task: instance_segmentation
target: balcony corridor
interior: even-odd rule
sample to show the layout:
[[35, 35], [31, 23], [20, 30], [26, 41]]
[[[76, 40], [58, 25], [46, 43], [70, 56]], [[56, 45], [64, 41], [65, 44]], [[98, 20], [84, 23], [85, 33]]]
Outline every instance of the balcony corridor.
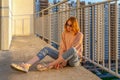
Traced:
[[[0, 80], [99, 80], [101, 79], [94, 74], [86, 69], [82, 66], [72, 68], [70, 67], [65, 67], [64, 69], [56, 70], [52, 69], [52, 70], [40, 72], [36, 70], [35, 66], [36, 64], [35, 65], [31, 67], [30, 71], [28, 73], [24, 73], [16, 71], [10, 68], [11, 61], [12, 62], [14, 62], [19, 63], [23, 61], [26, 61], [33, 57], [33, 56], [37, 54], [37, 52], [45, 46], [47, 46], [52, 47], [50, 46], [45, 42], [39, 38], [34, 36], [26, 36], [22, 37], [13, 37], [12, 43], [9, 51], [0, 51]], [[41, 63], [46, 62], [51, 61], [53, 60], [49, 57], [46, 57], [45, 60], [41, 61]]]

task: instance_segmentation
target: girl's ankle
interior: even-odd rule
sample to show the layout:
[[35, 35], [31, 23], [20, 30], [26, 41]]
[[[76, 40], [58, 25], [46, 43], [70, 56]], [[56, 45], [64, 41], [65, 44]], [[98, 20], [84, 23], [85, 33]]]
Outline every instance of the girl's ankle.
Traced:
[[32, 67], [31, 66], [31, 64], [27, 63], [22, 63], [21, 66], [28, 68]]

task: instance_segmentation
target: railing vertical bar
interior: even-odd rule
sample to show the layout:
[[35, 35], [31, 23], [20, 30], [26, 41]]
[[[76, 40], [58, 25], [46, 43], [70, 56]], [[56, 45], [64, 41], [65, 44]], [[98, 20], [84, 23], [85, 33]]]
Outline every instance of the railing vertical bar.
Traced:
[[114, 62], [116, 62], [115, 66], [116, 64], [116, 74], [118, 74], [118, 17], [117, 10], [118, 12], [117, 7], [117, 1], [115, 1], [115, 9], [116, 15], [115, 13], [116, 23], [116, 29], [115, 27], [116, 31], [115, 29], [116, 33], [116, 61]]
[[34, 34], [38, 34], [36, 30], [37, 22], [36, 24], [35, 14], [33, 14], [33, 18], [34, 24], [33, 22], [34, 30]]
[[60, 37], [58, 37], [58, 43], [60, 42], [60, 38], [61, 36], [60, 36], [60, 32], [62, 32], [60, 31], [60, 25], [61, 23], [60, 23], [60, 13], [58, 12], [58, 26], [57, 26], [57, 30], [58, 30], [58, 36], [60, 36]]
[[32, 34], [36, 33], [34, 31], [33, 25], [34, 25], [33, 17], [34, 17], [31, 13], [30, 18], [30, 30], [31, 34]]
[[76, 10], [77, 14], [75, 15], [77, 15], [78, 23], [80, 22], [80, 17], [79, 14], [80, 16], [79, 12], [80, 13], [78, 8], [80, 7], [80, 0], [77, 0], [77, 6]]
[[[61, 39], [60, 38], [61, 37], [60, 32], [61, 32], [60, 27], [61, 29], [60, 24], [61, 24], [60, 19], [61, 21], [60, 13], [60, 9], [58, 12], [58, 27], [57, 25], [58, 35], [59, 37], [58, 38], [58, 42], [56, 43], [59, 43]], [[57, 7], [60, 8], [60, 5]]]
[[99, 52], [100, 54], [99, 49], [99, 26], [100, 28], [99, 23], [99, 17], [100, 19], [99, 14], [99, 5], [97, 5], [97, 62], [99, 65], [99, 60], [100, 56]]
[[31, 14], [29, 18], [30, 20], [29, 19], [30, 25], [30, 35], [32, 33], [33, 35], [33, 31], [32, 24], [33, 26], [32, 21], [32, 16]]
[[50, 29], [49, 34], [49, 43], [51, 46], [51, 13], [47, 13], [49, 14], [49, 31]]
[[[38, 19], [37, 23], [38, 22], [39, 27], [40, 31], [42, 32], [39, 32], [41, 36], [42, 40], [43, 38], [43, 22], [42, 18], [43, 16], [41, 11], [40, 16], [42, 16]], [[40, 26], [39, 19], [41, 23], [41, 24]], [[41, 28], [42, 29], [40, 29], [40, 28]], [[38, 31], [39, 31], [39, 30], [38, 29]]]
[[[67, 13], [67, 20], [69, 18], [69, 14], [68, 9], [70, 7], [67, 6], [66, 15]], [[67, 4], [68, 6], [68, 3], [66, 3]]]
[[[60, 23], [59, 26], [58, 30], [59, 28], [59, 33], [60, 37], [59, 38], [61, 37], [60, 33], [61, 34], [63, 29], [62, 22], [62, 13], [59, 12], [59, 19], [60, 17], [59, 22]], [[59, 41], [60, 43], [60, 40]]]
[[102, 56], [102, 65], [105, 66], [104, 59], [105, 55], [104, 57], [105, 52], [104, 48], [105, 49], [104, 45], [105, 47], [104, 42], [105, 44], [104, 39], [105, 41], [104, 37], [105, 33], [104, 30], [105, 32], [104, 28], [105, 30], [104, 24], [104, 20], [105, 22], [104, 17], [104, 4], [102, 4], [102, 8], [103, 12], [102, 10], [103, 17], [102, 20], [103, 18], [102, 22], [103, 20], [102, 24], [103, 28], [102, 26], [103, 31], [102, 29], [103, 33], [102, 34], [102, 46], [103, 44], [102, 51], [103, 49]]
[[81, 13], [80, 14], [81, 19], [80, 20], [81, 23], [79, 24], [81, 24], [80, 27], [81, 32], [83, 33], [83, 15], [82, 11], [83, 11], [81, 7], [80, 9]]
[[[86, 53], [88, 53], [86, 48], [88, 47], [86, 43], [87, 43], [87, 40], [86, 40], [88, 36], [87, 36], [86, 32], [87, 26], [86, 27], [87, 21], [86, 19], [85, 19], [85, 28], [83, 29], [85, 29], [84, 33], [85, 31], [84, 37], [85, 35], [85, 57], [89, 58], [88, 57], [88, 54]], [[86, 18], [86, 14], [87, 15], [89, 14], [87, 13], [89, 12], [85, 12], [85, 17]], [[87, 10], [88, 11], [86, 7], [85, 10], [86, 11]]]
[[88, 57], [90, 60], [90, 53], [91, 55], [90, 49], [91, 45], [90, 47], [90, 36], [91, 38], [90, 33], [90, 7], [88, 7], [88, 34], [89, 32], [88, 36], [89, 34], [88, 38], [89, 36], [88, 43], [88, 49], [89, 47]]
[[110, 71], [111, 69], [111, 50], [110, 45], [111, 47], [110, 38], [111, 40], [110, 35], [111, 34], [110, 27], [110, 1], [108, 4], [109, 9], [108, 10], [109, 14], [108, 12], [109, 22], [109, 56], [108, 67]]
[[43, 40], [45, 38], [44, 33], [45, 32], [44, 29], [44, 10], [42, 13], [42, 34]]
[[94, 51], [95, 47], [94, 44], [95, 46], [94, 41], [95, 43], [94, 36], [95, 34], [94, 29], [95, 26], [94, 25], [95, 20], [94, 22], [95, 17], [94, 19], [95, 16], [94, 11], [95, 13], [94, 8], [96, 7], [92, 6], [92, 39], [93, 37], [92, 41], [93, 39], [92, 43], [93, 47], [92, 45], [92, 60], [94, 63], [94, 57], [95, 53], [94, 55], [95, 52]]

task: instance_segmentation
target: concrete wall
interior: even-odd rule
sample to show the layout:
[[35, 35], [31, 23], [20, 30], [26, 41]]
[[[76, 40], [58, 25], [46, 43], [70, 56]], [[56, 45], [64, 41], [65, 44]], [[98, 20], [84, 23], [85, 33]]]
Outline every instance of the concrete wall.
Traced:
[[10, 46], [13, 34], [14, 35], [18, 36], [21, 35], [19, 36], [29, 35], [34, 33], [33, 22], [34, 5], [34, 0], [0, 0], [0, 50], [8, 50]]
[[[1, 17], [0, 19], [0, 51], [1, 49]], [[2, 4], [2, 3], [0, 0], [0, 8]], [[0, 18], [1, 16], [1, 7], [0, 9]]]
[[0, 8], [1, 6], [0, 10], [1, 14], [0, 15], [1, 16], [0, 19], [1, 20], [0, 24], [1, 30], [0, 35], [1, 33], [1, 40], [0, 38], [1, 42], [1, 48], [2, 50], [6, 50], [9, 49], [10, 44], [11, 40], [10, 39], [11, 35], [10, 37], [9, 24], [9, 9], [8, 0], [1, 0]]
[[12, 17], [12, 31], [13, 35], [17, 36], [21, 36], [33, 34], [34, 32], [33, 20], [34, 6], [34, 1], [36, 0], [10, 0], [11, 4], [11, 11], [13, 16]]

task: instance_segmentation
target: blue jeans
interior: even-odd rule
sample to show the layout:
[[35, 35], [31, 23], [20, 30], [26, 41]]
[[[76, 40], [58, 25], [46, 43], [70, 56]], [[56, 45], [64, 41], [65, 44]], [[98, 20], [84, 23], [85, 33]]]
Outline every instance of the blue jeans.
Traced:
[[[79, 66], [80, 62], [79, 60], [79, 56], [78, 56], [75, 48], [73, 47], [69, 49], [65, 52], [64, 52], [62, 56], [64, 60], [67, 60], [67, 62], [70, 66], [74, 67], [75, 66]], [[40, 51], [37, 55], [41, 61], [45, 56], [49, 55], [47, 56], [49, 56], [53, 58], [53, 59], [57, 59], [58, 57], [58, 51], [48, 47], [45, 47], [41, 50]]]

